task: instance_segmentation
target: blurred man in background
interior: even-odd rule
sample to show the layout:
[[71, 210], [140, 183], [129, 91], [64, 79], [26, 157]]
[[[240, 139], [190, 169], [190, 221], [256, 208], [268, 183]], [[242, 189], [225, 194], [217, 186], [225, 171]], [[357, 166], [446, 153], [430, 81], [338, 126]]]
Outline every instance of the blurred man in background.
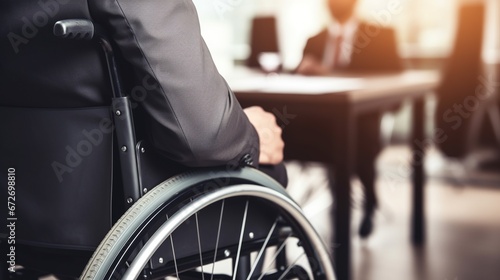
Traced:
[[[327, 0], [329, 9], [334, 20], [328, 27], [315, 36], [309, 39], [304, 50], [303, 58], [296, 71], [300, 75], [328, 75], [337, 73], [360, 74], [401, 71], [403, 67], [398, 54], [394, 30], [376, 24], [372, 24], [363, 22], [355, 16], [355, 8], [358, 0]], [[380, 150], [380, 125], [381, 113], [377, 112], [363, 115], [358, 118], [356, 132], [358, 141], [356, 152], [356, 171], [364, 187], [365, 194], [364, 213], [359, 231], [360, 237], [366, 237], [372, 232], [373, 224], [372, 220], [374, 211], [377, 206], [377, 199], [374, 188], [375, 180], [375, 160]]]

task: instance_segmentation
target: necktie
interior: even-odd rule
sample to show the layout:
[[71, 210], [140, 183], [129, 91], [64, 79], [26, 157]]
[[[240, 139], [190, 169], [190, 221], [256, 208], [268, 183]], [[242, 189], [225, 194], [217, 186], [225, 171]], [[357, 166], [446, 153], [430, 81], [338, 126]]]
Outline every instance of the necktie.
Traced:
[[332, 68], [335, 69], [340, 68], [341, 66], [341, 60], [340, 62], [341, 57], [343, 40], [343, 36], [342, 35], [338, 35], [335, 41], [334, 55]]
[[339, 34], [338, 36], [329, 36], [327, 45], [325, 49], [323, 64], [330, 69], [335, 69], [340, 67], [341, 65], [340, 61], [341, 57], [342, 49], [343, 39], [342, 35]]

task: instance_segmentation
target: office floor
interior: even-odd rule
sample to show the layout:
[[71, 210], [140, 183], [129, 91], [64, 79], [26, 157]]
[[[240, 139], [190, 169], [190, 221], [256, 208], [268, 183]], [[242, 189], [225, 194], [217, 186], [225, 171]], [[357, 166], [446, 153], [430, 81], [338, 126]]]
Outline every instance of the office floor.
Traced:
[[[426, 191], [427, 235], [427, 243], [421, 247], [413, 247], [409, 241], [409, 227], [411, 188], [409, 181], [409, 150], [403, 146], [391, 146], [383, 152], [378, 161], [379, 177], [377, 183], [377, 189], [380, 199], [380, 206], [375, 217], [375, 230], [367, 240], [362, 240], [356, 235], [361, 215], [360, 207], [362, 200], [361, 186], [358, 180], [353, 179], [353, 199], [354, 205], [352, 231], [353, 237], [353, 280], [405, 279], [410, 280], [500, 280], [500, 171], [486, 173], [465, 167], [457, 162], [445, 160], [434, 148], [428, 153], [426, 168], [429, 175]], [[304, 209], [325, 240], [329, 240], [331, 233], [328, 215], [333, 204], [327, 185], [325, 168], [317, 164], [299, 164], [291, 161], [288, 166], [291, 183], [288, 189]]]

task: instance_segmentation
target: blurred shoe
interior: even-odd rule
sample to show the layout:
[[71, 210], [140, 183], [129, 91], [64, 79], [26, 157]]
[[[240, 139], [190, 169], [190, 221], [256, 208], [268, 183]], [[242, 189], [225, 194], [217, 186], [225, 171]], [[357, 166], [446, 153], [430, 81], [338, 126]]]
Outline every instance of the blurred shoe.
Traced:
[[373, 229], [373, 212], [369, 213], [365, 213], [363, 216], [359, 229], [359, 233], [360, 237], [364, 239], [366, 238], [372, 233]]
[[375, 200], [368, 200], [365, 202], [364, 209], [363, 218], [362, 218], [359, 229], [359, 233], [360, 237], [364, 239], [366, 238], [372, 233], [374, 225], [373, 220], [374, 213], [376, 208], [376, 204]]

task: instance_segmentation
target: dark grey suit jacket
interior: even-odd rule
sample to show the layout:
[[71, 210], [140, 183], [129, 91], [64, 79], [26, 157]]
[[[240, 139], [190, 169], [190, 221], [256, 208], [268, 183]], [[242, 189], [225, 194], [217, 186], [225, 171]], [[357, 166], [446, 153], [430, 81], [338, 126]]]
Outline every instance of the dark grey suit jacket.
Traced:
[[111, 98], [109, 83], [99, 48], [92, 46], [90, 42], [64, 40], [52, 37], [52, 26], [56, 21], [70, 18], [91, 19], [109, 31], [116, 46], [127, 90], [138, 110], [134, 113], [140, 118], [139, 131], [149, 138], [158, 149], [171, 160], [184, 166], [207, 166], [224, 165], [231, 161], [238, 161], [248, 154], [252, 156], [254, 164], [258, 163], [259, 147], [258, 136], [228, 86], [215, 67], [210, 54], [201, 36], [196, 10], [191, 0], [33, 0], [5, 0], [0, 2], [0, 106], [33, 107], [86, 107], [108, 105]]

